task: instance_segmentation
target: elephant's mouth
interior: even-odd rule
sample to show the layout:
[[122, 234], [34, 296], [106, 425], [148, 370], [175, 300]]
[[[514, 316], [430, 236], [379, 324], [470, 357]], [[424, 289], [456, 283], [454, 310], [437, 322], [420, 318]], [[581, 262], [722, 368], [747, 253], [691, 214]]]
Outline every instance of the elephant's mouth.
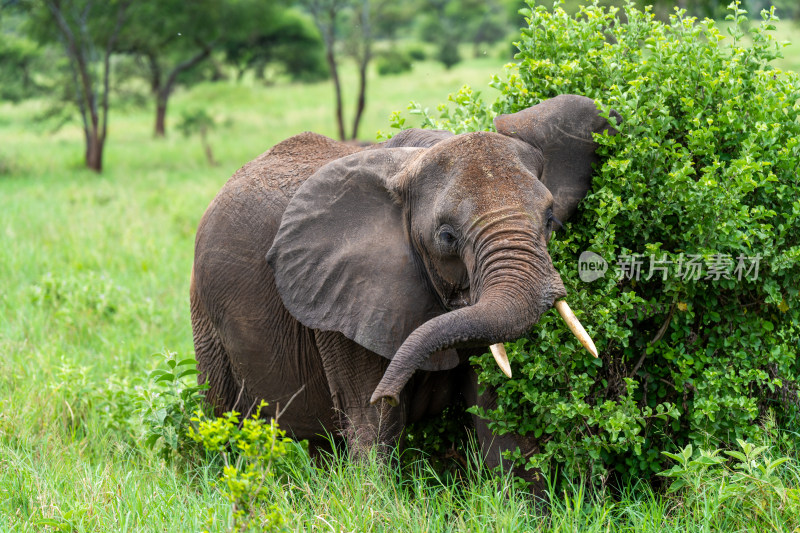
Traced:
[[471, 305], [470, 294], [470, 286], [468, 282], [464, 285], [454, 287], [444, 301], [446, 309], [449, 311], [462, 308]]

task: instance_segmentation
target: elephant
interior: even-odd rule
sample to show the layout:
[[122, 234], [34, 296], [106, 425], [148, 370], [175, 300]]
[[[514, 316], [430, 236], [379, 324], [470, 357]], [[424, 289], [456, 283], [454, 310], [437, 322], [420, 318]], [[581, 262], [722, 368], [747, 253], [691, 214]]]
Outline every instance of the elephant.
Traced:
[[[297, 439], [308, 439], [310, 446], [325, 446], [329, 435], [345, 440], [354, 454], [397, 444], [407, 424], [438, 413], [457, 400], [491, 409], [497, 401], [494, 389], [479, 391], [477, 375], [469, 363], [470, 356], [490, 348], [505, 374], [512, 374], [502, 343], [523, 336], [554, 304], [589, 351], [595, 347], [565, 303], [566, 289], [546, 249], [552, 232], [575, 211], [590, 187], [596, 146], [592, 133], [616, 134], [620, 116], [612, 109], [616, 124], [602, 117], [592, 99], [575, 95], [560, 95], [524, 110], [495, 118], [496, 132], [453, 133], [409, 128], [382, 143], [358, 147], [307, 131], [282, 141], [234, 173], [210, 204], [198, 226], [190, 288], [191, 322], [200, 383], [208, 382], [207, 397], [219, 413], [234, 409], [243, 412], [262, 399], [270, 404], [261, 414], [272, 417], [279, 411], [279, 424]], [[493, 435], [484, 419], [473, 416], [478, 441], [488, 466], [503, 464], [502, 451], [519, 447], [526, 453], [537, 450], [536, 440], [524, 435]]]

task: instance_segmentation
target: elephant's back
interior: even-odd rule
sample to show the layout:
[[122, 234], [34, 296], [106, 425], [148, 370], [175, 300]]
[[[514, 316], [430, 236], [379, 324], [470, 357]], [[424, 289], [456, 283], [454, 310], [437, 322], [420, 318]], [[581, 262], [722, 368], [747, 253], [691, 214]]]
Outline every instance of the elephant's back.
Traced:
[[244, 188], [263, 188], [264, 193], [282, 200], [284, 204], [290, 200], [298, 188], [316, 171], [329, 162], [356, 152], [363, 148], [336, 141], [325, 136], [310, 132], [304, 132], [281, 142], [240, 168], [231, 178], [221, 192], [228, 188], [236, 190]]
[[218, 285], [211, 276], [227, 272], [229, 277], [237, 275], [262, 274], [267, 268], [265, 256], [271, 245], [286, 207], [296, 191], [311, 175], [328, 162], [355, 152], [360, 149], [311, 132], [306, 132], [294, 136], [276, 145], [239, 169], [225, 184], [212, 201], [201, 219], [196, 236], [193, 292], [196, 284], [206, 281], [202, 286], [209, 304], [224, 300], [226, 295], [214, 293]]

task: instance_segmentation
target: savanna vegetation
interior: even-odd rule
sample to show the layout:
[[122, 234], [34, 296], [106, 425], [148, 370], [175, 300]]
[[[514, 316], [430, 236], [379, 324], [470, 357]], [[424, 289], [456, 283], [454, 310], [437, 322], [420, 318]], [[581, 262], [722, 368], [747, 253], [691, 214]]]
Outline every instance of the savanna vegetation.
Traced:
[[[547, 10], [532, 4], [522, 20], [504, 3], [487, 10], [467, 2], [429, 2], [407, 14], [403, 3], [369, 4], [375, 12], [351, 11], [353, 4], [340, 3], [335, 26], [348, 28], [354, 13], [373, 21], [368, 38], [339, 30], [334, 48], [343, 115], [352, 119], [337, 123], [324, 32], [310, 10], [275, 3], [274, 25], [245, 32], [149, 48], [152, 17], [140, 12], [113, 41], [107, 67], [96, 53], [89, 80], [94, 88], [77, 99], [69, 55], [53, 19], [29, 32], [30, 19], [80, 2], [7, 2], [0, 19], [0, 339], [0, 531], [396, 530], [401, 531], [794, 530], [800, 526], [800, 435], [798, 428], [798, 216], [798, 112], [800, 50], [776, 45], [796, 31], [792, 22], [758, 18], [759, 5], [748, 6], [756, 20], [716, 2], [690, 3], [691, 11], [671, 20], [659, 2], [653, 18], [630, 5], [623, 13], [598, 7]], [[500, 431], [528, 431], [542, 442], [540, 455], [514, 459], [542, 470], [549, 483], [545, 500], [534, 499], [518, 480], [484, 469], [457, 412], [412, 430], [408, 448], [387, 465], [350, 462], [342, 449], [312, 461], [301, 444], [287, 441], [276, 424], [239, 414], [216, 419], [202, 412], [201, 387], [196, 386], [187, 296], [195, 230], [205, 207], [230, 174], [271, 145], [301, 130], [371, 140], [408, 126], [444, 127], [459, 132], [490, 128], [493, 114], [516, 110], [563, 92], [585, 94], [623, 114], [620, 137], [601, 139], [604, 161], [580, 216], [551, 242], [550, 252], [603, 356], [599, 365], [576, 355], [568, 335], [551, 316], [508, 350], [518, 379], [505, 380], [487, 358], [476, 359], [486, 381], [501, 386], [501, 410], [487, 414]], [[607, 277], [589, 284], [579, 281], [577, 256], [587, 248], [611, 258], [653, 253], [676, 265], [681, 254], [763, 254], [759, 280], [692, 283], [682, 279]], [[87, 125], [91, 135], [91, 103], [102, 111], [103, 93], [109, 96], [102, 173], [87, 171]], [[80, 27], [91, 50], [106, 50], [116, 17], [134, 4], [103, 2], [103, 25]], [[437, 19], [461, 21], [454, 62], [447, 34], [430, 28]], [[496, 22], [495, 35], [514, 23], [523, 33], [486, 43], [478, 30]], [[521, 44], [515, 64], [508, 66], [511, 39]], [[718, 25], [690, 18], [691, 14], [719, 17]], [[353, 127], [364, 79], [360, 127]], [[257, 9], [257, 3], [240, 2], [236, 8]], [[306, 62], [284, 64], [295, 53]], [[448, 107], [436, 108], [451, 93]]]

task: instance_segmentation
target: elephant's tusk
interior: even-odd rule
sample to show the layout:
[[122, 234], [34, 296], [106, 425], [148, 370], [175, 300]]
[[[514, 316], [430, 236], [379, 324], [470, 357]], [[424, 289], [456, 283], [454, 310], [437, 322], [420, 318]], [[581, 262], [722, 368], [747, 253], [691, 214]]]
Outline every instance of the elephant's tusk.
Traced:
[[565, 300], [560, 300], [555, 303], [556, 309], [563, 319], [572, 333], [576, 336], [583, 346], [596, 358], [598, 357], [598, 353], [594, 343], [570, 308]]
[[511, 378], [512, 376], [510, 365], [505, 348], [503, 343], [498, 343], [490, 346], [490, 349], [493, 355], [495, 360], [502, 371], [507, 377]]

